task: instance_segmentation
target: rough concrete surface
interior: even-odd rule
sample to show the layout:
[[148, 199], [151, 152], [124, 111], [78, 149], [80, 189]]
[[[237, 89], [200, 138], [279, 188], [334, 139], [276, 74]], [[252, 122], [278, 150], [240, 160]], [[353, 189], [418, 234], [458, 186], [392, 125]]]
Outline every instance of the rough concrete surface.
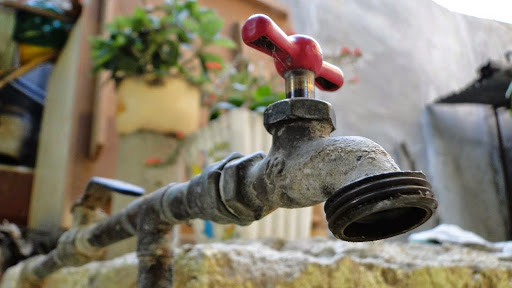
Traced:
[[307, 241], [289, 242], [271, 241], [267, 243], [257, 242], [252, 245], [219, 243], [206, 245], [185, 246], [175, 255], [174, 286], [182, 288], [224, 287], [237, 288], [295, 287], [299, 288], [374, 287], [415, 287], [419, 288], [434, 287], [510, 287], [512, 272], [512, 262], [501, 262], [490, 253], [452, 246], [440, 246], [417, 244], [407, 244], [383, 242], [365, 243], [351, 243], [339, 241], [330, 241], [319, 239], [312, 239]]
[[[185, 288], [252, 288], [289, 287], [304, 288], [373, 287], [413, 287], [418, 288], [437, 287], [448, 288], [452, 287], [509, 288], [512, 282], [512, 262], [499, 261], [492, 253], [453, 246], [448, 246], [383, 242], [363, 243], [352, 243], [315, 238], [307, 240], [290, 242], [270, 240], [230, 243], [218, 243], [194, 245], [185, 245], [176, 251], [174, 263], [174, 287]], [[65, 268], [48, 277], [42, 288], [87, 287], [107, 287], [130, 288], [136, 286], [136, 257], [134, 252], [118, 258], [103, 262], [94, 262], [78, 268]], [[0, 288], [15, 288], [20, 269], [19, 265], [7, 270]]]

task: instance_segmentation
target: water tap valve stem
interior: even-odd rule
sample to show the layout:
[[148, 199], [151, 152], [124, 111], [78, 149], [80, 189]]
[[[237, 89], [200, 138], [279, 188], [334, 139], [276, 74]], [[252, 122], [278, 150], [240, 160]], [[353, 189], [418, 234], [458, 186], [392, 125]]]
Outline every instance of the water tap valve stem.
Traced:
[[284, 76], [285, 78], [285, 90], [287, 99], [300, 98], [307, 98], [314, 99], [315, 97], [314, 81], [315, 75], [313, 71], [300, 69], [296, 69], [285, 72]]

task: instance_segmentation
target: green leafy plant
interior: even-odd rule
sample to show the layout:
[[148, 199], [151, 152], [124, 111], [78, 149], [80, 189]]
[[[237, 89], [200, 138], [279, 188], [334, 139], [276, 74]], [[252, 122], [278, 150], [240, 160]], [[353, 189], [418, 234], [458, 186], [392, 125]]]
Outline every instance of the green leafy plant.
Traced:
[[233, 66], [226, 69], [225, 73], [219, 75], [212, 86], [211, 93], [204, 99], [203, 104], [212, 108], [211, 111], [210, 119], [214, 119], [224, 112], [231, 109], [241, 107], [245, 107], [254, 111], [262, 111], [269, 105], [285, 98], [284, 85], [283, 81], [275, 83], [281, 77], [276, 77], [268, 79], [259, 74], [254, 71], [254, 65], [250, 63], [245, 59], [235, 60]]
[[219, 55], [206, 51], [210, 46], [220, 46], [230, 48], [236, 48], [234, 42], [227, 38], [221, 37], [219, 33], [223, 25], [223, 21], [213, 10], [201, 7], [196, 1], [181, 1], [175, 0], [154, 8], [147, 9], [137, 8], [132, 15], [117, 18], [111, 23], [106, 26], [107, 37], [95, 37], [91, 39], [93, 66], [93, 73], [103, 70], [111, 71], [111, 77], [117, 82], [128, 76], [141, 76], [153, 83], [159, 83], [165, 77], [169, 75], [177, 75], [182, 76], [192, 84], [201, 85], [210, 81], [209, 71], [222, 69], [223, 65], [222, 59]]

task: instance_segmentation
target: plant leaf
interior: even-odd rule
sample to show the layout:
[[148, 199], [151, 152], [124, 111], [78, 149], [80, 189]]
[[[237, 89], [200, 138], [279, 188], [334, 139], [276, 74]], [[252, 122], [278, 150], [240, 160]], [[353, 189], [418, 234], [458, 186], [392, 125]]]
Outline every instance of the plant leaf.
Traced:
[[213, 11], [210, 10], [203, 12], [202, 18], [199, 24], [200, 28], [198, 33], [202, 38], [208, 42], [211, 42], [220, 31], [223, 25], [223, 20], [216, 15]]
[[255, 90], [254, 95], [253, 97], [255, 101], [261, 101], [266, 97], [270, 95], [272, 95], [272, 90], [270, 86], [268, 85], [263, 85], [261, 86], [260, 86]]
[[214, 40], [209, 43], [211, 45], [223, 47], [233, 49], [237, 48], [237, 44], [235, 42], [228, 38], [220, 37], [216, 37]]

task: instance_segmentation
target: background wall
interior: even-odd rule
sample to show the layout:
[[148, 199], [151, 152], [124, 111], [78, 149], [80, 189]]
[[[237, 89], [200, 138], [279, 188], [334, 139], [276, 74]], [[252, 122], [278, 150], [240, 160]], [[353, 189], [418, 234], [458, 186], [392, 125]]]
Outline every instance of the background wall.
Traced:
[[[512, 25], [491, 21], [454, 13], [429, 0], [410, 1], [406, 0], [278, 0], [288, 5], [296, 32], [312, 36], [319, 42], [325, 55], [333, 55], [339, 52], [340, 46], [359, 47], [364, 55], [352, 68], [341, 67], [347, 79], [357, 75], [360, 79], [359, 83], [346, 85], [337, 93], [320, 93], [320, 98], [332, 103], [336, 111], [338, 128], [333, 135], [359, 135], [367, 137], [382, 145], [395, 158], [402, 169], [410, 169], [427, 170], [427, 164], [421, 121], [425, 105], [441, 96], [462, 88], [476, 77], [476, 68], [489, 59], [504, 60], [504, 52], [512, 47]], [[400, 143], [404, 143], [411, 155], [412, 164], [399, 149]], [[450, 191], [435, 191], [440, 194]]]
[[363, 51], [363, 56], [353, 69], [343, 69], [346, 77], [358, 75], [362, 82], [352, 85], [348, 84], [336, 93], [318, 93], [320, 98], [333, 103], [337, 116], [338, 129], [333, 135], [359, 135], [371, 138], [392, 152], [400, 142], [406, 142], [419, 166], [423, 168], [420, 116], [426, 104], [441, 96], [462, 88], [476, 77], [476, 68], [490, 58], [502, 60], [506, 49], [512, 49], [512, 25], [467, 16], [451, 12], [430, 0], [409, 1], [405, 0], [278, 0], [288, 5], [296, 32], [312, 36], [319, 42], [325, 55], [337, 54], [341, 46], [358, 47]]

